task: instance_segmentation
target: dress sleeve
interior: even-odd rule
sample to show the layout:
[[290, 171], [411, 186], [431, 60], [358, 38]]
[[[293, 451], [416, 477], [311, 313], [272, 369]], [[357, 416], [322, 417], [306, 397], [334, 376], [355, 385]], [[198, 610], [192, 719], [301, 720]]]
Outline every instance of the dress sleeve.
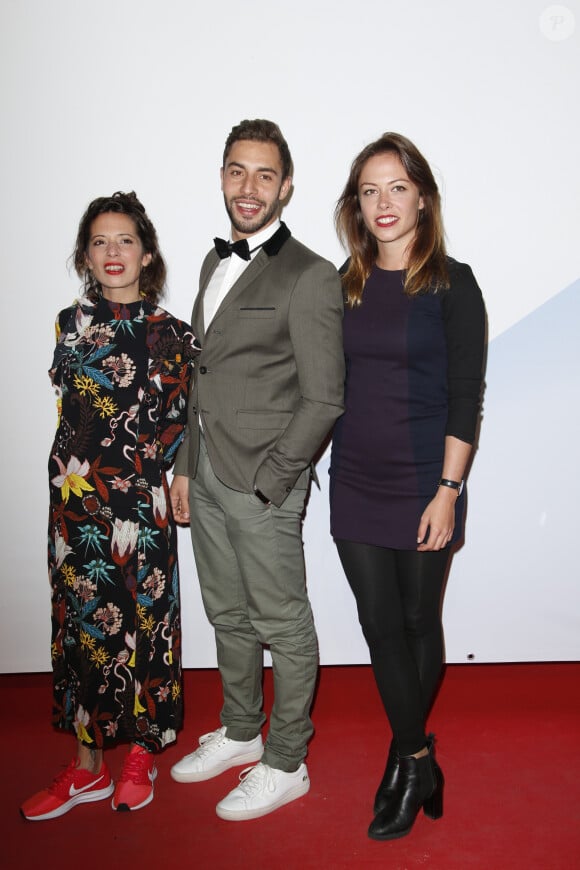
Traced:
[[48, 373], [52, 385], [55, 393], [57, 413], [57, 428], [59, 427], [62, 413], [62, 391], [60, 383], [60, 377], [58, 373], [59, 365], [59, 360], [60, 338], [63, 326], [63, 316], [65, 312], [60, 311], [57, 316], [54, 324], [55, 336], [55, 350], [53, 356], [53, 361]]
[[174, 339], [164, 344], [165, 352], [162, 359], [158, 359], [156, 379], [160, 388], [160, 402], [157, 435], [158, 455], [164, 467], [168, 467], [173, 463], [177, 449], [183, 439], [187, 416], [187, 401], [194, 360], [197, 351], [191, 329], [183, 322], [172, 319], [171, 330], [174, 335]]
[[473, 444], [481, 402], [486, 321], [485, 309], [481, 291], [469, 266], [452, 261], [450, 265], [450, 288], [442, 294], [442, 307], [447, 348], [448, 414], [446, 434]]
[[68, 332], [74, 331], [76, 309], [75, 305], [71, 307], [61, 310], [56, 317], [54, 326], [55, 334], [55, 348], [52, 363], [49, 371], [49, 375], [51, 382], [56, 390], [60, 385], [60, 365], [62, 360], [69, 352], [64, 344], [64, 340]]

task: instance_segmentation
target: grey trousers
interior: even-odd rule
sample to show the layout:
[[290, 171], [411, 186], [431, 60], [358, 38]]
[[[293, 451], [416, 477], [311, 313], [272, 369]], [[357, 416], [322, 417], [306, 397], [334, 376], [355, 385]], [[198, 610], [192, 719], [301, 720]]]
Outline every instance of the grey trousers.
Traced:
[[265, 721], [262, 692], [263, 649], [266, 644], [271, 652], [274, 683], [274, 701], [262, 761], [272, 767], [290, 772], [296, 770], [306, 754], [307, 743], [313, 732], [310, 712], [318, 669], [318, 647], [311, 609], [306, 591], [302, 537], [302, 517], [306, 491], [293, 490], [280, 508], [264, 504], [252, 493], [243, 493], [228, 488], [214, 475], [202, 437], [196, 478], [190, 481], [191, 534], [204, 607], [215, 632], [218, 664], [222, 681], [224, 702], [220, 720], [231, 739], [248, 740], [256, 737]]

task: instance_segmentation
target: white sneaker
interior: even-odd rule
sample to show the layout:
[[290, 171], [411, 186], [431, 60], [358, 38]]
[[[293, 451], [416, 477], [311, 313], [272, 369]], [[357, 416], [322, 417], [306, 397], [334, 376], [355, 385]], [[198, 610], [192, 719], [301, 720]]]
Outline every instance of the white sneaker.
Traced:
[[213, 778], [230, 768], [258, 761], [261, 757], [263, 752], [263, 745], [261, 735], [249, 741], [238, 741], [225, 737], [227, 727], [223, 726], [217, 730], [203, 735], [199, 739], [199, 748], [184, 757], [171, 768], [170, 774], [175, 781], [185, 783], [202, 781]]
[[309, 791], [310, 782], [306, 766], [303, 762], [297, 771], [288, 773], [259, 762], [255, 767], [248, 768], [240, 773], [240, 784], [216, 805], [216, 813], [220, 818], [233, 821], [259, 818], [304, 795]]

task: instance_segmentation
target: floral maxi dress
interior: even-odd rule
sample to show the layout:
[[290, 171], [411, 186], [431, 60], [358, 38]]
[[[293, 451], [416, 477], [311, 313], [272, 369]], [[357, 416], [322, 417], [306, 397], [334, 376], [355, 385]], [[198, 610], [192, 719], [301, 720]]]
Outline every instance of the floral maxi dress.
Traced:
[[194, 351], [190, 327], [145, 300], [123, 305], [100, 299], [95, 305], [84, 297], [57, 317], [57, 344], [50, 376], [58, 396], [59, 422], [49, 461], [50, 499], [48, 562], [52, 594], [52, 654], [54, 701], [53, 721], [56, 727], [75, 733], [78, 739], [92, 748], [105, 748], [119, 741], [136, 742], [155, 752], [174, 739], [182, 719], [179, 597], [176, 530], [170, 514], [165, 468], [171, 464], [185, 427], [188, 387]]

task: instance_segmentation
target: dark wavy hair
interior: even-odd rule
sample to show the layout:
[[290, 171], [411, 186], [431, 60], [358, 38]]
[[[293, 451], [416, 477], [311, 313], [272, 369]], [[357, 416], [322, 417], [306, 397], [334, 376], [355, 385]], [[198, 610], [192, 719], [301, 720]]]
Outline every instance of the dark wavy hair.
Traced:
[[337, 203], [335, 211], [335, 224], [339, 238], [350, 254], [350, 261], [343, 279], [347, 303], [352, 307], [360, 304], [365, 283], [377, 258], [378, 248], [377, 241], [364, 223], [359, 200], [359, 180], [364, 166], [368, 159], [380, 154], [393, 153], [398, 156], [410, 179], [418, 188], [424, 204], [418, 215], [415, 237], [410, 248], [404, 284], [405, 292], [411, 296], [429, 289], [435, 291], [448, 287], [449, 283], [440, 195], [435, 179], [427, 161], [412, 142], [401, 134], [386, 132], [378, 139], [365, 147], [354, 159], [346, 185]]
[[222, 166], [225, 167], [228, 154], [234, 143], [241, 140], [249, 140], [263, 142], [270, 142], [276, 145], [279, 151], [282, 168], [282, 181], [293, 175], [293, 165], [289, 147], [278, 125], [271, 121], [263, 119], [246, 120], [241, 121], [238, 125], [234, 126], [227, 138], [224, 149]]
[[86, 259], [93, 221], [101, 214], [112, 213], [124, 214], [132, 219], [143, 248], [143, 254], [151, 254], [151, 262], [142, 269], [139, 281], [139, 291], [142, 297], [156, 305], [164, 292], [167, 272], [165, 263], [159, 249], [157, 233], [142, 204], [134, 192], [126, 193], [119, 191], [108, 197], [100, 197], [90, 203], [79, 224], [75, 247], [71, 257], [75, 270], [83, 282], [85, 295], [94, 303], [100, 298], [102, 291], [100, 284], [88, 268]]

